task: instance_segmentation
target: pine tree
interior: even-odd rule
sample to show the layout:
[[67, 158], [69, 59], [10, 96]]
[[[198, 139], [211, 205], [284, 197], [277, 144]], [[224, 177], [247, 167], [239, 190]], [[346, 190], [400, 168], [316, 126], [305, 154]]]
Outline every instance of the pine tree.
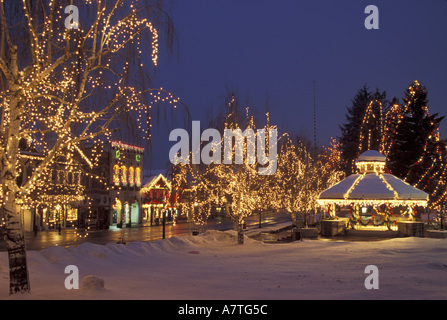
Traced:
[[402, 117], [401, 109], [398, 98], [393, 98], [390, 104], [390, 107], [386, 114], [384, 118], [384, 130], [382, 140], [382, 145], [381, 152], [386, 156], [387, 156], [391, 147], [393, 143], [393, 136], [397, 129], [400, 121]]
[[388, 103], [385, 92], [381, 92], [377, 89], [372, 95], [365, 112], [360, 130], [358, 153], [359, 155], [364, 152], [370, 150], [376, 150], [381, 152], [383, 147], [383, 139], [385, 127], [385, 115], [388, 108]]
[[439, 126], [444, 117], [437, 114], [429, 114], [428, 107], [427, 89], [417, 81], [413, 81], [413, 83], [405, 90], [404, 105], [400, 107], [400, 117], [398, 117], [398, 123], [397, 128], [389, 133], [390, 135], [391, 144], [388, 153], [388, 167], [391, 173], [403, 179], [410, 184], [415, 186], [429, 193], [433, 199], [435, 189], [437, 194], [441, 191], [439, 185], [444, 174], [445, 168], [445, 140], [440, 139], [439, 132]]
[[381, 149], [384, 127], [384, 112], [388, 107], [389, 104], [386, 98], [386, 92], [381, 92], [377, 89], [372, 93], [365, 85], [358, 91], [352, 100], [351, 106], [347, 108], [346, 123], [340, 126], [341, 131], [341, 135], [338, 139], [340, 143], [342, 168], [347, 176], [354, 173], [355, 167], [354, 163], [360, 153], [370, 149], [379, 150]]

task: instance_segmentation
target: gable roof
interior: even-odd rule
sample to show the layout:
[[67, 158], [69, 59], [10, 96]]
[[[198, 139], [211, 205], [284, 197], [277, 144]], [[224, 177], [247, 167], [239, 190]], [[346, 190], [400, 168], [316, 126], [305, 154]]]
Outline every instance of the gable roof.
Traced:
[[171, 189], [171, 185], [169, 181], [165, 178], [163, 174], [159, 173], [161, 174], [151, 176], [147, 178], [146, 182], [144, 184], [141, 189], [141, 191], [145, 191], [144, 189], [150, 190], [151, 189], [155, 187], [155, 186], [160, 180], [163, 181], [170, 191]]

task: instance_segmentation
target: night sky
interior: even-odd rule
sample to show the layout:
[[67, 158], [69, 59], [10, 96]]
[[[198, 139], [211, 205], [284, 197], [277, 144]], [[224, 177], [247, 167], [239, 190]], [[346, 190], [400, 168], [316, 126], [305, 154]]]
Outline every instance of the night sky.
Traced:
[[[163, 53], [163, 41], [154, 86], [169, 90], [182, 99], [189, 107], [193, 120], [205, 121], [211, 107], [215, 109], [223, 104], [228, 89], [235, 90], [243, 101], [248, 99], [251, 105], [263, 111], [268, 100], [271, 113], [271, 121], [287, 132], [304, 134], [313, 139], [314, 80], [316, 84], [317, 128], [318, 145], [327, 145], [330, 138], [341, 135], [338, 125], [345, 122], [346, 108], [357, 91], [365, 84], [373, 91], [378, 88], [387, 92], [387, 98], [403, 97], [405, 89], [415, 78], [428, 88], [429, 112], [446, 114], [447, 72], [447, 0], [413, 1], [368, 1], [226, 0], [176, 0], [171, 9], [179, 41], [178, 57], [170, 58]], [[366, 5], [375, 4], [379, 10], [379, 30], [367, 30], [363, 24], [368, 15], [364, 13]], [[167, 134], [158, 138], [154, 145], [171, 146]], [[157, 166], [160, 159], [167, 159], [169, 148], [158, 153], [158, 160], [154, 159], [152, 166]], [[441, 125], [441, 136], [447, 138], [447, 118]]]

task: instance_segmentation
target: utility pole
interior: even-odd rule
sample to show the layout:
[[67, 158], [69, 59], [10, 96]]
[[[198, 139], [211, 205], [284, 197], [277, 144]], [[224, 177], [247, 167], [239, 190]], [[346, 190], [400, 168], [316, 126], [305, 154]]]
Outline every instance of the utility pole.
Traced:
[[314, 159], [316, 159], [317, 151], [317, 136], [316, 119], [316, 87], [315, 80], [313, 81], [314, 91]]

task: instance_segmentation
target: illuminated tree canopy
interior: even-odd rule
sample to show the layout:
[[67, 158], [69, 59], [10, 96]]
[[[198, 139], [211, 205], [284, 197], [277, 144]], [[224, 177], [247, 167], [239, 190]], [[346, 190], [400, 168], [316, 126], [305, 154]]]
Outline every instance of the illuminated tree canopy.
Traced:
[[[67, 168], [73, 163], [74, 155], [85, 144], [101, 145], [118, 130], [126, 131], [136, 127], [149, 139], [151, 124], [151, 106], [161, 100], [173, 108], [180, 104], [179, 99], [163, 89], [150, 88], [150, 71], [158, 64], [160, 34], [172, 39], [172, 22], [162, 7], [162, 1], [148, 0], [81, 1], [77, 3], [80, 14], [75, 28], [67, 28], [65, 22], [67, 15], [65, 8], [73, 3], [67, 0], [1, 1], [0, 8], [0, 75], [2, 90], [0, 94], [1, 122], [0, 174], [1, 184], [0, 205], [6, 221], [6, 242], [8, 249], [10, 265], [10, 293], [29, 291], [23, 232], [19, 217], [20, 210], [32, 205], [35, 199], [33, 192], [44, 186], [57, 159], [63, 155]], [[26, 141], [39, 155], [37, 166], [19, 185], [17, 179], [20, 169], [20, 141]], [[94, 167], [99, 157], [101, 148], [95, 148], [91, 158], [80, 157]]]

